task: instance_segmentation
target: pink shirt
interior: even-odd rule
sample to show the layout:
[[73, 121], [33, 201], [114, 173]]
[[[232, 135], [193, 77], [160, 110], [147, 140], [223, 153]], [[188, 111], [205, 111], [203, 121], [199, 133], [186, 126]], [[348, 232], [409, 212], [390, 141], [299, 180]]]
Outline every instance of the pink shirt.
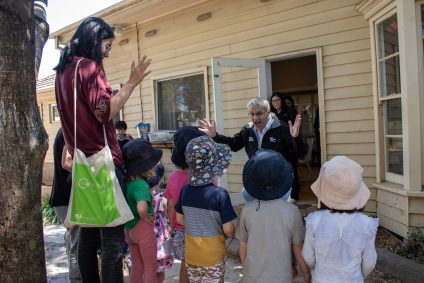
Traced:
[[[176, 205], [179, 199], [180, 193], [183, 186], [187, 184], [189, 179], [189, 176], [188, 171], [184, 171], [176, 170], [169, 175], [167, 182], [166, 191], [164, 192], [164, 196], [168, 199], [172, 199], [174, 203], [174, 205]], [[172, 215], [171, 223], [173, 227], [179, 229], [183, 230], [184, 226], [176, 222], [176, 215], [175, 208]]]
[[[103, 132], [103, 124], [105, 127], [108, 144], [111, 150], [115, 165], [122, 167], [123, 164], [121, 151], [118, 143], [113, 120], [109, 120], [110, 110], [110, 102], [112, 95], [112, 90], [101, 67], [95, 62], [89, 59], [84, 58], [79, 65], [78, 70], [77, 105], [77, 148], [89, 156], [98, 152], [105, 147], [105, 142]], [[74, 146], [74, 92], [73, 87], [75, 66], [77, 62], [81, 57], [74, 57], [72, 62], [67, 65], [63, 71], [57, 73], [56, 78], [55, 86], [57, 106], [59, 111], [64, 138], [69, 151], [73, 156]]]

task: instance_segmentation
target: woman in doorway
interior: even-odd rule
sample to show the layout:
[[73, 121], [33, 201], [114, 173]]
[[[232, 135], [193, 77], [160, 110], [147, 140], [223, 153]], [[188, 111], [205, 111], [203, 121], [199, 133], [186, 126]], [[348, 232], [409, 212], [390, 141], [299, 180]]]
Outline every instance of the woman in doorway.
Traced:
[[[271, 112], [275, 114], [281, 122], [282, 121], [283, 121], [284, 112], [283, 109], [284, 97], [282, 93], [280, 92], [274, 92], [271, 97]], [[285, 121], [286, 123], [289, 121]]]
[[[57, 106], [59, 110], [61, 124], [67, 149], [73, 156], [76, 137], [78, 137], [78, 148], [86, 155], [90, 156], [99, 152], [105, 147], [105, 137], [112, 153], [116, 176], [123, 189], [123, 162], [113, 122], [113, 118], [121, 109], [133, 91], [150, 72], [147, 70], [151, 61], [144, 56], [137, 64], [132, 63], [129, 78], [117, 94], [113, 95], [111, 86], [107, 80], [103, 66], [103, 60], [109, 56], [114, 38], [114, 31], [112, 27], [100, 18], [90, 17], [82, 21], [68, 44], [62, 51], [59, 62], [55, 68], [57, 72], [55, 85]], [[85, 227], [80, 229], [78, 249], [78, 264], [83, 282], [98, 283], [123, 283], [122, 262], [122, 254], [124, 243], [124, 229], [123, 224], [115, 227], [89, 228]], [[97, 258], [97, 247], [101, 247], [101, 279], [99, 275], [99, 268]], [[77, 91], [76, 104], [74, 110], [74, 79], [77, 79]], [[77, 121], [74, 121], [74, 112], [76, 108], [78, 112]], [[74, 134], [74, 123], [79, 124]], [[75, 77], [75, 70], [79, 64]]]
[[290, 123], [294, 123], [295, 119], [298, 114], [297, 110], [295, 108], [295, 104], [293, 98], [290, 96], [285, 96], [283, 101], [283, 121], [287, 123], [290, 121], [292, 122]]
[[[282, 124], [283, 123], [287, 124], [290, 126], [295, 123], [295, 119], [300, 119], [300, 114], [298, 118], [297, 112], [294, 107], [294, 103], [293, 99], [289, 96], [285, 96], [280, 92], [274, 92], [271, 97], [271, 112], [275, 114]], [[291, 164], [293, 168], [294, 172], [294, 177], [292, 186], [291, 197], [295, 201], [299, 200], [299, 193], [300, 187], [298, 178], [297, 167], [298, 160], [296, 154], [287, 159]], [[292, 136], [293, 143], [296, 150], [296, 141], [297, 137]], [[300, 128], [300, 122], [299, 125]]]

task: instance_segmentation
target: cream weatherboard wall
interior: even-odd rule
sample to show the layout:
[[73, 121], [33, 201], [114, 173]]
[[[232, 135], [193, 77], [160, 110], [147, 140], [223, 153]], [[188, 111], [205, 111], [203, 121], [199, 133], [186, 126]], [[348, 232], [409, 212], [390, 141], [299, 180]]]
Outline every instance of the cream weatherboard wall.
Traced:
[[[368, 185], [375, 181], [375, 152], [370, 40], [368, 23], [360, 13], [355, 10], [360, 1], [351, 0], [325, 1], [300, 0], [263, 2], [255, 0], [221, 1], [208, 2], [194, 8], [138, 25], [121, 36], [130, 39], [128, 44], [121, 47], [115, 43], [112, 57], [104, 62], [111, 83], [123, 82], [128, 76], [128, 62], [138, 56], [135, 40], [138, 34], [140, 54], [145, 54], [152, 58], [152, 77], [208, 65], [210, 117], [214, 117], [214, 103], [210, 65], [211, 57], [246, 58], [261, 58], [268, 59], [307, 49], [322, 48], [322, 70], [317, 71], [322, 75], [323, 83], [325, 122], [322, 126], [325, 131], [327, 159], [339, 154], [347, 155], [363, 165], [365, 179]], [[235, 133], [248, 120], [244, 106], [249, 98], [257, 96], [256, 90], [257, 86], [256, 73], [252, 70], [229, 69], [223, 77], [224, 100], [223, 109], [230, 112], [225, 134]], [[152, 83], [147, 79], [141, 86], [141, 105], [139, 94], [133, 94], [126, 104], [124, 111], [125, 120], [133, 125], [141, 120], [141, 112], [144, 120], [153, 122]], [[242, 162], [234, 164], [229, 178], [229, 191], [240, 191]], [[212, 18], [201, 22], [196, 21], [196, 16], [211, 11]], [[368, 211], [376, 211], [374, 188], [372, 190], [372, 197], [367, 207]], [[146, 32], [156, 29], [157, 35], [145, 37]]]
[[43, 184], [48, 185], [52, 185], [53, 169], [53, 145], [55, 137], [57, 132], [60, 127], [60, 122], [52, 120], [51, 106], [56, 104], [54, 88], [53, 85], [49, 87], [40, 89], [37, 89], [37, 102], [44, 127], [48, 136], [49, 147], [45, 157], [43, 172]]

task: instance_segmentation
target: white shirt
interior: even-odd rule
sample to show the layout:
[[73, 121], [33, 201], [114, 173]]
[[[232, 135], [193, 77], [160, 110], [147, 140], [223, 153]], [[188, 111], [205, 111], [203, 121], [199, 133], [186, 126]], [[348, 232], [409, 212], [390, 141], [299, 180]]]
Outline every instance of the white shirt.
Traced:
[[302, 254], [306, 262], [312, 268], [312, 283], [363, 283], [365, 278], [369, 275], [374, 268], [376, 263], [377, 257], [375, 246], [375, 240], [378, 224], [378, 219], [369, 217], [361, 213], [332, 213], [327, 210], [321, 210], [313, 213], [305, 218], [306, 224], [306, 234]]
[[274, 120], [273, 119], [272, 115], [270, 114], [268, 118], [268, 121], [264, 128], [260, 132], [252, 123], [254, 132], [255, 133], [258, 140], [258, 150], [261, 149], [262, 141], [265, 134], [271, 127]]

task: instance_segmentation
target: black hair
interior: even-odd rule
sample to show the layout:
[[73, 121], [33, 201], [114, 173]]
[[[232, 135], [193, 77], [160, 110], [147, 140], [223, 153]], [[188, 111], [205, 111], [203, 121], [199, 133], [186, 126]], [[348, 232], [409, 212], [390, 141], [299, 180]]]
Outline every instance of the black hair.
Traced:
[[127, 125], [125, 121], [117, 121], [115, 124], [115, 128], [118, 129], [128, 130], [127, 129]]
[[285, 95], [282, 102], [285, 107], [287, 107], [285, 103], [285, 100], [289, 100], [291, 102], [292, 106], [293, 109], [295, 106], [294, 100], [291, 96], [287, 95], [286, 97]]
[[279, 97], [281, 101], [281, 111], [283, 111], [284, 107], [284, 97], [283, 93], [279, 92], [276, 92], [272, 93], [270, 100], [270, 108], [271, 112], [275, 113], [276, 115], [277, 113], [277, 111], [272, 104], [272, 98], [275, 96]]
[[332, 213], [346, 213], [351, 214], [357, 212], [363, 212], [363, 208], [359, 209], [347, 210], [342, 210], [334, 209], [330, 208], [327, 206], [322, 202], [321, 201], [321, 206], [320, 210], [328, 210]]
[[103, 69], [102, 59], [101, 44], [103, 39], [114, 38], [114, 28], [101, 19], [96, 17], [88, 17], [80, 24], [70, 41], [63, 49], [61, 53], [58, 65], [53, 69], [59, 72], [64, 70], [67, 64], [71, 63], [74, 56], [78, 56], [93, 60]]

